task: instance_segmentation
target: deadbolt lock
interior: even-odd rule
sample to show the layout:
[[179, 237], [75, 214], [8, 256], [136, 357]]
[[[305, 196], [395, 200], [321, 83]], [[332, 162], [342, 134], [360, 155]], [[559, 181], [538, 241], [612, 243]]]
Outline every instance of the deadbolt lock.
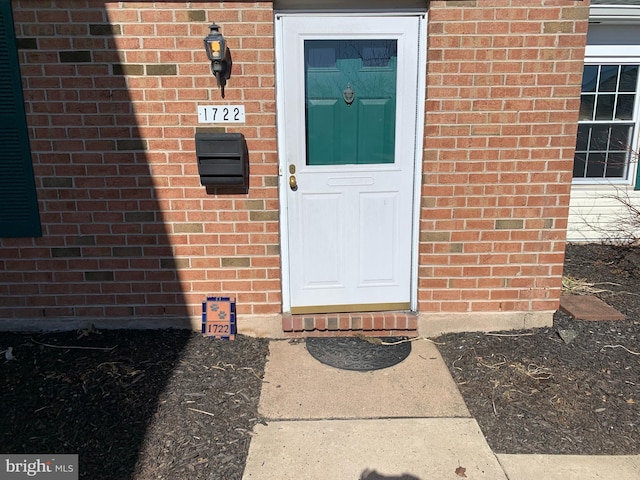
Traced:
[[289, 179], [289, 184], [290, 188], [294, 191], [297, 190], [297, 181], [295, 175], [294, 175], [296, 171], [296, 167], [294, 164], [290, 164], [289, 167], [290, 178]]

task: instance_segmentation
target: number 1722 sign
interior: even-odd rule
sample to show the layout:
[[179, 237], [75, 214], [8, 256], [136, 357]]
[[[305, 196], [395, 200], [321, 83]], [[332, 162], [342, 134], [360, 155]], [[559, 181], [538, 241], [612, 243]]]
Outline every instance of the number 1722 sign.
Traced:
[[229, 297], [208, 297], [202, 304], [202, 335], [209, 337], [220, 338], [232, 340], [235, 339], [236, 329], [236, 300]]
[[244, 105], [222, 105], [220, 106], [198, 106], [198, 119], [199, 123], [245, 123], [245, 110]]

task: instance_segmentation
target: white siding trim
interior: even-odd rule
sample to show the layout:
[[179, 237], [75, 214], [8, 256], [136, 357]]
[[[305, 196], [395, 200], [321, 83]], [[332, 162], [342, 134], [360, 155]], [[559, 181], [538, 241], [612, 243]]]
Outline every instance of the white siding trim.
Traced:
[[589, 22], [614, 23], [620, 24], [627, 23], [631, 23], [640, 21], [640, 5], [590, 5]]

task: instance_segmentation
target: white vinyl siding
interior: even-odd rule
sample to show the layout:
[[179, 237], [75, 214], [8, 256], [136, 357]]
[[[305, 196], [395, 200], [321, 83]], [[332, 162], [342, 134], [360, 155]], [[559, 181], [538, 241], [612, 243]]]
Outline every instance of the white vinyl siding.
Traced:
[[640, 208], [640, 191], [635, 191], [632, 187], [595, 186], [591, 187], [579, 186], [573, 186], [571, 194], [570, 211], [567, 235], [568, 241], [573, 242], [626, 241], [630, 234], [640, 238], [640, 230], [630, 231], [629, 222], [629, 210], [622, 202], [630, 202]]

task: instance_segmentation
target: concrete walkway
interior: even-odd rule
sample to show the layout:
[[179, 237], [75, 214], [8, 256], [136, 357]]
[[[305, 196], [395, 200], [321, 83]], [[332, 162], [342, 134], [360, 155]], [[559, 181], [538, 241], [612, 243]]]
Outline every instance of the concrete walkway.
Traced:
[[405, 361], [391, 368], [368, 372], [345, 371], [323, 365], [308, 354], [303, 342], [272, 341], [260, 401], [260, 413], [268, 419], [267, 425], [258, 425], [255, 429], [243, 478], [247, 480], [431, 480], [436, 479], [547, 480], [640, 479], [640, 456], [604, 456], [496, 455], [490, 449], [476, 421], [472, 418], [436, 347], [426, 339], [413, 342], [411, 354]]

